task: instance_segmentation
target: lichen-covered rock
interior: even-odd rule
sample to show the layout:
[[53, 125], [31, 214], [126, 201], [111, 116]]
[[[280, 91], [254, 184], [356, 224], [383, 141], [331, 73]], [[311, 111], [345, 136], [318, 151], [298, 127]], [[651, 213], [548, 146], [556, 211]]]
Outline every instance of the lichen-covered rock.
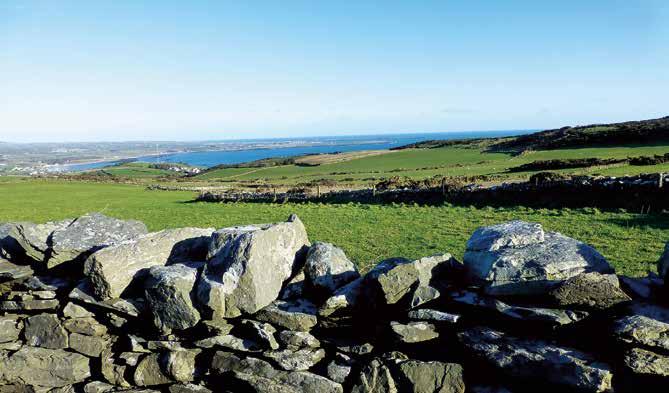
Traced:
[[52, 349], [63, 349], [68, 347], [68, 335], [55, 314], [39, 314], [25, 319], [25, 329], [24, 334], [28, 345]]
[[249, 357], [242, 359], [233, 354], [219, 351], [214, 356], [212, 363], [212, 372], [219, 375], [231, 372], [235, 379], [242, 382], [253, 391], [261, 393], [285, 393], [292, 392], [315, 393], [342, 393], [343, 389], [341, 385], [324, 377], [305, 371], [299, 371], [291, 372], [275, 369], [266, 361]]
[[111, 347], [107, 347], [102, 352], [100, 356], [100, 372], [107, 383], [121, 387], [131, 387], [130, 383], [125, 379], [125, 375], [127, 368], [125, 365], [117, 364], [114, 359]]
[[[84, 393], [102, 393], [111, 392], [116, 388], [112, 385], [101, 381], [93, 381], [88, 383], [83, 387]], [[74, 389], [72, 389], [72, 393], [74, 393]]]
[[625, 353], [624, 360], [625, 366], [635, 374], [665, 377], [669, 377], [669, 357], [657, 354], [653, 352], [638, 348], [633, 348]]
[[23, 327], [23, 323], [19, 317], [15, 315], [7, 315], [5, 316], [0, 316], [0, 343], [12, 342], [18, 340]]
[[561, 307], [583, 309], [594, 309], [601, 310], [632, 300], [620, 287], [617, 276], [611, 274], [605, 275], [595, 272], [590, 272], [577, 275], [557, 285], [548, 295], [555, 304]]
[[4, 359], [0, 359], [2, 363], [0, 370], [0, 382], [43, 387], [61, 387], [74, 384], [83, 381], [91, 375], [90, 370], [89, 359], [82, 355], [58, 349], [51, 349], [36, 347], [25, 346]]
[[381, 360], [377, 359], [374, 359], [362, 368], [359, 374], [356, 382], [351, 391], [353, 393], [375, 393], [379, 392], [390, 393], [398, 393], [399, 391], [389, 369], [385, 366]]
[[91, 336], [78, 333], [72, 333], [69, 337], [69, 347], [73, 350], [87, 356], [96, 358], [100, 356], [103, 350], [111, 344], [111, 341], [109, 337], [105, 337]]
[[541, 340], [509, 337], [502, 333], [488, 328], [472, 328], [458, 334], [460, 340], [466, 349], [473, 355], [487, 362], [509, 376], [517, 378], [538, 379], [565, 389], [584, 391], [600, 392], [612, 390], [612, 374], [609, 366], [596, 360], [590, 355], [571, 348], [560, 347]]
[[413, 299], [414, 295], [429, 292], [430, 296], [427, 300], [432, 300], [439, 296], [438, 291], [432, 287], [434, 280], [439, 280], [450, 268], [459, 263], [449, 254], [442, 254], [411, 261], [406, 259], [398, 258], [389, 259], [381, 262], [365, 275], [363, 284], [366, 303], [377, 308], [399, 304], [408, 308], [420, 305], [426, 300]]
[[332, 296], [325, 301], [318, 310], [318, 314], [323, 317], [328, 317], [333, 318], [349, 314], [357, 308], [359, 307], [359, 303], [364, 286], [364, 279], [361, 277], [340, 288], [334, 292]]
[[63, 316], [67, 318], [83, 318], [92, 317], [95, 315], [89, 311], [85, 308], [81, 306], [71, 302], [69, 302], [63, 309]]
[[253, 340], [240, 338], [229, 334], [225, 335], [215, 336], [196, 341], [194, 344], [198, 347], [207, 349], [212, 348], [222, 348], [242, 352], [259, 352], [263, 350], [263, 345]]
[[316, 242], [309, 249], [304, 270], [307, 281], [310, 287], [315, 293], [317, 299], [330, 296], [337, 289], [360, 277], [356, 267], [346, 256], [343, 250], [330, 243]]
[[443, 322], [453, 324], [457, 323], [461, 316], [454, 314], [448, 313], [441, 311], [430, 309], [409, 310], [408, 317], [413, 320], [422, 320], [436, 322]]
[[82, 261], [91, 253], [108, 246], [130, 240], [147, 233], [147, 228], [142, 222], [132, 220], [126, 221], [108, 217], [99, 213], [92, 213], [80, 217], [71, 222], [68, 226], [55, 229], [49, 238], [49, 250], [48, 257], [45, 262], [47, 268], [52, 268], [63, 263], [77, 260]]
[[288, 301], [277, 300], [261, 310], [255, 316], [256, 319], [291, 330], [298, 331], [308, 331], [317, 324], [317, 310], [313, 303], [306, 300]]
[[4, 301], [0, 301], [0, 311], [11, 312], [34, 311], [42, 311], [55, 310], [58, 306], [60, 302], [56, 299], [41, 300], [35, 299], [28, 300], [20, 300]]
[[197, 290], [199, 302], [209, 309], [214, 318], [223, 317], [235, 317], [245, 314], [252, 314], [265, 307], [277, 298], [284, 283], [303, 262], [309, 242], [304, 226], [297, 216], [292, 215], [287, 222], [220, 229], [213, 234], [209, 254], [209, 260]]
[[263, 323], [251, 320], [243, 320], [241, 324], [242, 331], [242, 335], [247, 338], [254, 341], [268, 349], [276, 350], [280, 347], [274, 336], [276, 329], [268, 323]]
[[119, 298], [128, 286], [141, 272], [154, 266], [163, 266], [169, 263], [195, 261], [204, 259], [212, 229], [192, 228], [180, 228], [178, 229], [169, 229], [141, 236], [131, 241], [104, 248], [94, 253], [85, 262], [85, 274], [89, 277], [93, 292], [99, 299]]
[[620, 340], [627, 343], [645, 346], [651, 348], [656, 348], [664, 350], [669, 350], [669, 324], [643, 315], [632, 315], [618, 319], [614, 323], [613, 330], [613, 334]]
[[193, 303], [194, 287], [198, 277], [198, 269], [202, 264], [193, 263], [189, 264], [178, 264], [167, 266], [155, 266], [149, 269], [148, 276], [144, 284], [145, 292], [148, 308], [153, 316], [153, 321], [156, 328], [164, 334], [170, 333], [174, 330], [184, 330], [196, 325], [200, 319], [200, 314]]
[[291, 348], [316, 348], [320, 347], [320, 341], [315, 337], [311, 334], [307, 332], [294, 331], [288, 330], [284, 330], [279, 333], [278, 337], [280, 342], [285, 346]]
[[289, 371], [305, 371], [311, 368], [325, 357], [325, 351], [322, 349], [302, 348], [304, 349], [293, 350], [289, 349], [273, 351], [266, 351], [264, 354], [265, 357], [272, 360], [284, 370]]
[[433, 340], [439, 337], [434, 325], [426, 322], [411, 322], [407, 324], [403, 324], [393, 321], [390, 325], [393, 335], [393, 337], [396, 341], [407, 344], [411, 344], [416, 343]]
[[177, 350], [167, 352], [164, 357], [165, 370], [168, 376], [179, 382], [190, 382], [194, 380], [196, 372], [196, 359], [202, 350], [196, 349], [179, 349]]
[[302, 268], [294, 276], [284, 283], [284, 286], [279, 295], [278, 299], [283, 300], [292, 300], [300, 298], [305, 297], [306, 293], [306, 277]]
[[610, 273], [614, 272], [606, 260], [593, 248], [576, 240], [554, 232], [544, 232], [540, 224], [513, 221], [507, 223], [480, 228], [476, 230], [467, 243], [464, 261], [470, 279], [473, 283], [485, 285], [487, 293], [498, 295], [524, 295], [546, 293], [556, 284], [582, 273], [591, 272]]
[[399, 387], [399, 390], [403, 392], [424, 393], [464, 393], [465, 389], [462, 366], [454, 363], [447, 363], [435, 361], [427, 362], [412, 360], [401, 362], [397, 367], [395, 379]]
[[50, 237], [54, 231], [65, 228], [72, 223], [73, 219], [68, 219], [56, 222], [48, 222], [44, 224], [24, 223], [14, 223], [9, 229], [7, 237], [12, 239], [22, 250], [21, 254], [39, 265], [45, 262], [48, 256]]
[[176, 384], [170, 385], [169, 390], [170, 393], [211, 393], [213, 391], [204, 386], [188, 383], [186, 384]]
[[6, 281], [17, 280], [23, 278], [32, 276], [34, 272], [30, 265], [22, 265], [16, 264], [0, 256], [0, 282]]
[[95, 318], [89, 317], [81, 318], [66, 319], [62, 324], [64, 328], [68, 331], [72, 333], [77, 333], [92, 336], [104, 336], [107, 332], [107, 327], [99, 322]]
[[353, 366], [356, 363], [348, 356], [337, 352], [335, 359], [330, 362], [327, 367], [327, 374], [328, 378], [336, 382], [341, 384], [345, 383], [351, 373]]
[[150, 386], [166, 384], [173, 382], [174, 381], [164, 373], [160, 366], [159, 354], [149, 354], [142, 359], [137, 366], [134, 373], [134, 381], [137, 386]]

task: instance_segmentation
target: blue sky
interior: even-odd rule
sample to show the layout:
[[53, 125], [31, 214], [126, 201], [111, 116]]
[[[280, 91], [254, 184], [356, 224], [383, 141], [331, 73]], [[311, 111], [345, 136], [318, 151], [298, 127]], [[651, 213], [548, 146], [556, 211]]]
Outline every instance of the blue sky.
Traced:
[[657, 117], [669, 114], [669, 1], [278, 1], [6, 1], [0, 1], [0, 141], [180, 140], [510, 129], [532, 129]]

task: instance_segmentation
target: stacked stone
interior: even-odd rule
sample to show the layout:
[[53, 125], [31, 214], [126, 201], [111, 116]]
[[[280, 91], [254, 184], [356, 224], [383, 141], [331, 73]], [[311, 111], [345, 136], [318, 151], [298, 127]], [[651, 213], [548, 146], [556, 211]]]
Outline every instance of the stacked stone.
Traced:
[[182, 228], [149, 233], [143, 224], [94, 214], [48, 224], [12, 223], [0, 226], [0, 392], [349, 392], [403, 392], [616, 391], [663, 390], [669, 380], [669, 309], [662, 305], [664, 276], [669, 269], [669, 246], [659, 264], [660, 275], [637, 278], [618, 277], [605, 259], [592, 247], [534, 224], [517, 221], [477, 229], [467, 243], [463, 264], [447, 253], [412, 260], [401, 258], [387, 259], [362, 276], [340, 248], [328, 243], [310, 243], [303, 223], [294, 215], [285, 222], [228, 228]]

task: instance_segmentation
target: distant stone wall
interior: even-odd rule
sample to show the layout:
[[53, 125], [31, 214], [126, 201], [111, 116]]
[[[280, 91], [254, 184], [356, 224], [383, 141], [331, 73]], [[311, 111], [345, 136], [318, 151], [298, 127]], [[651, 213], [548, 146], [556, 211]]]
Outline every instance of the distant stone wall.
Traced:
[[15, 223], [0, 225], [0, 392], [365, 392], [666, 391], [669, 374], [669, 315], [664, 277], [669, 269], [669, 247], [658, 263], [658, 275], [636, 278], [617, 276], [605, 258], [588, 244], [545, 230], [538, 224], [514, 221], [477, 229], [467, 243], [463, 263], [445, 253], [414, 260], [395, 258], [382, 261], [362, 275], [341, 249], [329, 243], [311, 243], [299, 218], [293, 215], [286, 222], [227, 228], [180, 228], [148, 233], [143, 223], [90, 214], [78, 218], [45, 224]]
[[474, 185], [460, 186], [448, 185], [433, 187], [402, 188], [381, 190], [370, 189], [333, 191], [321, 193], [313, 192], [288, 192], [274, 193], [205, 191], [198, 196], [197, 201], [216, 202], [256, 202], [269, 203], [302, 202], [345, 203], [351, 202], [370, 203], [387, 203], [396, 202], [438, 204], [445, 202], [482, 206], [509, 206], [518, 205], [549, 208], [572, 207], [625, 208], [633, 211], [658, 212], [669, 208], [669, 174], [659, 174], [617, 178], [611, 177], [593, 177], [583, 176], [565, 177], [548, 173], [539, 173], [526, 182], [506, 183], [496, 186], [485, 187]]

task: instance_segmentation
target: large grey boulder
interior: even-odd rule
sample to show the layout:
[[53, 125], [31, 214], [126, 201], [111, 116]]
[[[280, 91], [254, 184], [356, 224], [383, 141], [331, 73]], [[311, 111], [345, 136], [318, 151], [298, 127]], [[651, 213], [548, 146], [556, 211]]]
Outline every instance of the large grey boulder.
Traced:
[[19, 384], [46, 388], [53, 387], [61, 387], [74, 384], [83, 381], [91, 375], [88, 358], [80, 354], [58, 350], [35, 347], [25, 346], [5, 359], [0, 359], [2, 363], [0, 370], [0, 383]]
[[596, 360], [591, 356], [575, 349], [557, 346], [541, 340], [508, 337], [503, 333], [486, 328], [473, 328], [458, 334], [460, 340], [466, 349], [473, 355], [485, 361], [510, 377], [536, 379], [559, 386], [564, 389], [569, 390], [600, 392], [612, 390], [612, 374], [609, 366]]
[[459, 364], [434, 361], [426, 362], [414, 360], [409, 360], [401, 363], [396, 367], [395, 374], [395, 380], [402, 392], [423, 393], [464, 393], [465, 389], [465, 385], [463, 375], [463, 367]]
[[200, 314], [193, 303], [194, 288], [198, 275], [198, 269], [202, 264], [193, 263], [189, 264], [178, 264], [167, 266], [155, 266], [150, 269], [144, 285], [148, 309], [152, 312], [154, 324], [158, 330], [165, 334], [169, 333], [173, 330], [183, 330], [195, 326], [200, 319]]
[[480, 228], [475, 231], [467, 243], [464, 262], [469, 278], [473, 283], [484, 285], [488, 294], [503, 295], [524, 295], [545, 293], [556, 284], [582, 273], [591, 272], [610, 273], [614, 272], [604, 257], [593, 248], [583, 243], [555, 232], [545, 232], [540, 224], [513, 221], [507, 223]]
[[293, 214], [287, 222], [220, 229], [213, 234], [209, 252], [209, 260], [197, 290], [199, 302], [208, 308], [214, 317], [235, 317], [245, 314], [252, 314], [268, 305], [278, 297], [284, 283], [303, 262], [309, 242], [304, 224]]
[[25, 326], [24, 335], [28, 345], [52, 349], [63, 349], [68, 347], [68, 334], [62, 326], [58, 318], [53, 314], [38, 314], [25, 319]]
[[317, 298], [328, 297], [337, 289], [360, 277], [356, 267], [346, 256], [343, 250], [330, 243], [316, 242], [309, 249], [306, 260], [304, 271], [306, 278], [311, 290], [314, 291]]
[[658, 275], [662, 278], [666, 280], [669, 278], [667, 276], [669, 272], [669, 241], [665, 245], [664, 251], [657, 263]]
[[[51, 237], [54, 231], [63, 229], [70, 225], [73, 221], [71, 218], [56, 222], [49, 222], [42, 224], [37, 224], [25, 222], [21, 223], [15, 223], [11, 226], [7, 237], [11, 238], [22, 250], [21, 254], [36, 263], [41, 264], [47, 259]], [[5, 242], [11, 241], [8, 238]]]
[[49, 254], [45, 264], [48, 269], [63, 263], [75, 260], [82, 260], [91, 253], [107, 246], [127, 241], [147, 233], [147, 228], [143, 223], [133, 220], [126, 221], [108, 217], [99, 213], [91, 213], [78, 218], [66, 227], [58, 228], [52, 233], [49, 243]]
[[163, 266], [171, 263], [204, 260], [209, 239], [213, 229], [193, 228], [180, 228], [178, 229], [169, 229], [141, 236], [131, 241], [104, 248], [92, 254], [85, 263], [85, 274], [89, 277], [94, 294], [100, 299], [118, 298], [138, 274], [144, 273], [153, 266]]

